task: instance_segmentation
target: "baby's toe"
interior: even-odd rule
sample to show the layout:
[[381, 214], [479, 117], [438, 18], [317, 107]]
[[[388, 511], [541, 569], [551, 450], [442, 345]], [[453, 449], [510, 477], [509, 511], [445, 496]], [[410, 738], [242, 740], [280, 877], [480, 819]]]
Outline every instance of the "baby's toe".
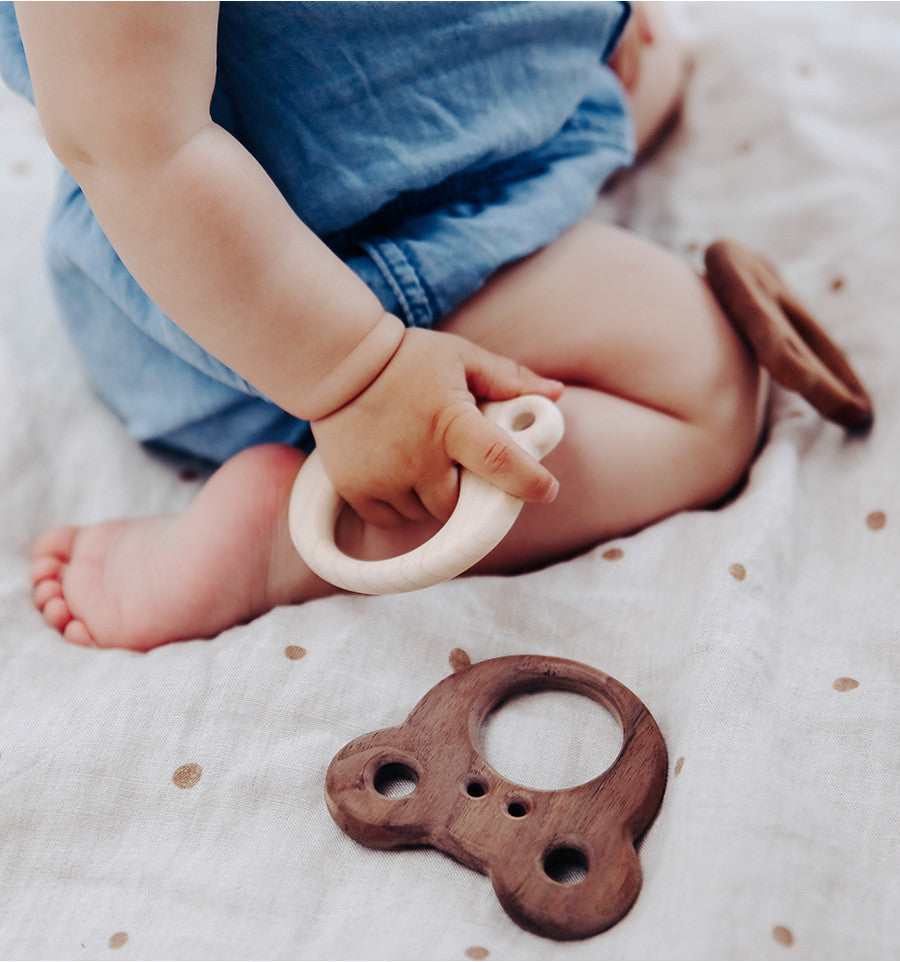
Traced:
[[52, 599], [63, 598], [61, 583], [57, 578], [48, 577], [37, 582], [34, 587], [33, 592], [33, 600], [36, 607], [42, 611]]
[[78, 646], [95, 648], [98, 647], [89, 632], [84, 622], [77, 618], [73, 618], [66, 624], [63, 634], [65, 640], [70, 643]]
[[41, 608], [42, 615], [46, 623], [51, 627], [62, 633], [73, 617], [67, 604], [61, 594], [48, 598]]
[[48, 580], [60, 581], [63, 563], [60, 559], [50, 556], [40, 556], [33, 563], [30, 570], [30, 578], [32, 585], [36, 587], [41, 583]]
[[42, 534], [35, 543], [32, 550], [32, 557], [36, 562], [43, 558], [54, 558], [64, 562], [68, 561], [71, 557], [74, 542], [80, 529], [75, 526], [62, 526], [50, 529]]

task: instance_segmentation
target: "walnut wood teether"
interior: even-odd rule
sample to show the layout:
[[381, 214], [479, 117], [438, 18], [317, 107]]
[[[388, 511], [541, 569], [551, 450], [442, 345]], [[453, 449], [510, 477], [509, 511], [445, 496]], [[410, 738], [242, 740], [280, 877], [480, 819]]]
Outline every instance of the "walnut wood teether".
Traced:
[[[666, 784], [667, 754], [662, 735], [646, 707], [621, 683], [592, 667], [565, 659], [527, 655], [497, 658], [472, 665], [443, 680], [427, 693], [402, 725], [368, 734], [351, 742], [333, 758], [326, 777], [326, 801], [333, 818], [348, 835], [370, 847], [383, 848], [428, 845], [489, 876], [503, 908], [520, 925], [539, 934], [559, 939], [585, 938], [609, 928], [626, 914], [639, 893], [642, 877], [634, 843], [650, 823], [661, 802]], [[623, 747], [614, 765], [591, 781], [571, 789], [544, 791], [519, 786], [500, 776], [485, 760], [477, 743], [483, 719], [499, 704], [517, 694], [545, 689], [568, 690], [590, 697], [610, 710], [623, 727]], [[415, 789], [404, 797], [386, 797], [378, 788], [383, 778], [401, 772], [415, 782]], [[586, 867], [584, 878], [571, 884], [554, 880], [554, 865], [562, 859]]]
[[[379, 561], [364, 561], [344, 555], [335, 543], [335, 524], [342, 505], [323, 468], [315, 450], [302, 466], [293, 487], [289, 508], [289, 529], [295, 547], [310, 569], [332, 584], [354, 592], [372, 594], [404, 592], [438, 584], [467, 570], [497, 545], [510, 529], [524, 504], [470, 471], [462, 471], [457, 505], [449, 520], [428, 542], [405, 554]], [[486, 404], [481, 412], [504, 428], [520, 446], [540, 461], [561, 441], [564, 428], [561, 413], [554, 403], [542, 396], [526, 395], [507, 401]]]
[[842, 353], [798, 301], [771, 265], [762, 257], [729, 240], [722, 240], [710, 245], [705, 254], [707, 281], [725, 313], [749, 343], [759, 362], [779, 384], [802, 395], [824, 416], [852, 430], [866, 430], [873, 421], [873, 408], [868, 395]]

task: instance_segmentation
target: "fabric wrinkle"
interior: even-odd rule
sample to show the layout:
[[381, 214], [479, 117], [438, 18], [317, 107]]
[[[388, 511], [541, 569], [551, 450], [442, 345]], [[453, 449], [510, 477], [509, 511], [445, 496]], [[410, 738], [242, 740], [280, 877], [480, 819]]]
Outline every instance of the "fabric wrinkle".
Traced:
[[[507, 3], [232, 3], [220, 7], [217, 73], [211, 104], [211, 119], [238, 139], [263, 167], [294, 212], [372, 289], [384, 308], [412, 326], [433, 327], [505, 265], [543, 247], [588, 212], [606, 178], [634, 157], [626, 94], [601, 57], [613, 48], [630, 12], [627, 3]], [[187, 454], [222, 461], [260, 438], [310, 445], [311, 431], [271, 403], [264, 394], [197, 344], [155, 305], [121, 263], [75, 182], [64, 172], [49, 229], [48, 252], [61, 316], [99, 393], [140, 441], [184, 448]], [[32, 92], [12, 4], [0, 4], [0, 59], [7, 82], [27, 98]]]

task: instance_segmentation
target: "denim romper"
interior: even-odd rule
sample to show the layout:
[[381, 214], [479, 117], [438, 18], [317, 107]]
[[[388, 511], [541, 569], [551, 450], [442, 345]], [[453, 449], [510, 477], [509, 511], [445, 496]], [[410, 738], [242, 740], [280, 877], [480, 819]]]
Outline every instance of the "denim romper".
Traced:
[[[497, 269], [546, 245], [586, 214], [607, 177], [633, 160], [633, 133], [624, 90], [606, 63], [630, 14], [628, 3], [378, 3], [227, 3], [220, 5], [217, 76], [211, 107], [212, 119], [236, 137], [262, 165], [300, 219], [365, 281], [386, 308], [411, 325], [430, 327], [480, 287]], [[188, 337], [147, 297], [113, 251], [75, 181], [63, 171], [47, 235], [48, 262], [62, 318], [98, 392], [140, 441], [217, 463], [253, 444], [276, 441], [308, 448], [313, 444], [308, 424], [289, 415]], [[8, 86], [33, 100], [30, 80], [11, 2], [0, 4], [0, 66]]]

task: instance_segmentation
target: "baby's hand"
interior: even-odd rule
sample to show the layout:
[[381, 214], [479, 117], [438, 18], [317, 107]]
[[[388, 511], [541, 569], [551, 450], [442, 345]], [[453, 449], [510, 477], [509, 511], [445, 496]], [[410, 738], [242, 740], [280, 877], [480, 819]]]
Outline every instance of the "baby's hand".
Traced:
[[334, 487], [363, 520], [381, 526], [394, 526], [404, 519], [423, 520], [430, 515], [445, 521], [453, 511], [458, 493], [458, 464], [469, 469], [526, 502], [548, 503], [555, 498], [559, 484], [543, 466], [517, 445], [502, 428], [485, 418], [476, 407], [476, 400], [504, 400], [531, 392], [557, 400], [564, 385], [539, 376], [507, 358], [501, 357], [452, 334], [409, 328], [390, 363], [367, 389], [349, 404], [312, 425], [322, 463]]

